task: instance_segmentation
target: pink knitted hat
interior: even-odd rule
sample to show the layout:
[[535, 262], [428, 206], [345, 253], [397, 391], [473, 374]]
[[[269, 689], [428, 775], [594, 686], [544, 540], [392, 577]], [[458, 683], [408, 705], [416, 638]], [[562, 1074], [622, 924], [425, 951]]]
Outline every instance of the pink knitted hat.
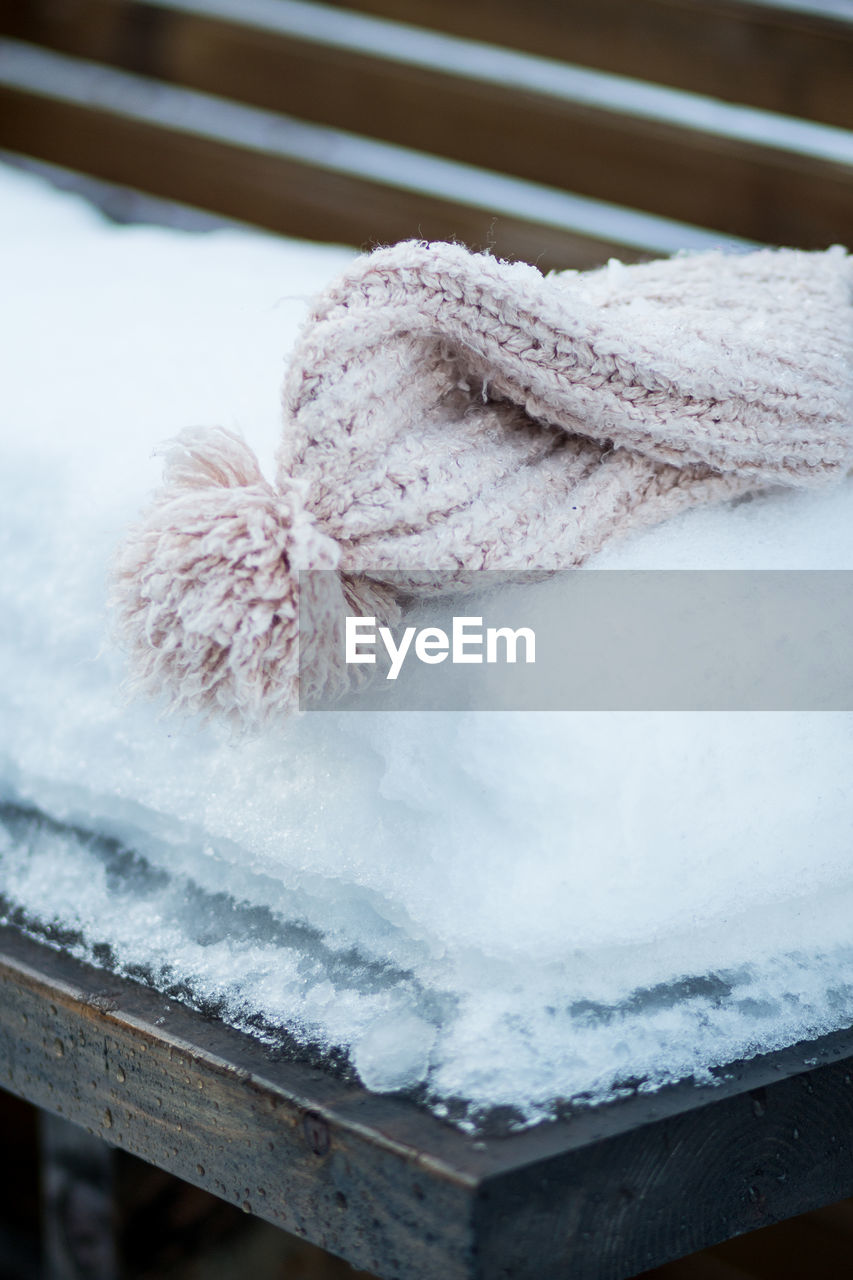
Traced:
[[413, 571], [574, 567], [616, 535], [695, 505], [772, 485], [810, 485], [843, 475], [853, 462], [853, 266], [841, 247], [818, 253], [768, 249], [745, 254], [705, 253], [629, 266], [616, 262], [594, 272], [543, 274], [525, 263], [508, 264], [454, 245], [407, 242], [364, 256], [316, 300], [290, 363], [284, 389], [284, 422], [275, 484], [264, 478], [249, 447], [224, 428], [183, 433], [168, 452], [164, 486], [117, 556], [114, 594], [121, 636], [130, 649], [137, 686], [190, 711], [218, 711], [250, 721], [293, 708], [298, 694], [298, 571], [321, 568], [329, 599], [312, 599], [316, 680], [322, 686], [323, 653], [340, 640], [334, 621], [344, 610], [394, 619], [398, 598], [428, 591], [430, 582]]

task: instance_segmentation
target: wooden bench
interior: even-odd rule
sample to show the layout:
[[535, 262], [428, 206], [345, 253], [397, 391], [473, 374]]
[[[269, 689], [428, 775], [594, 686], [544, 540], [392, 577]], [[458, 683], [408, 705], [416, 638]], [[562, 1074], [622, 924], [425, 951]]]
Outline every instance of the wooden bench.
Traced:
[[466, 1136], [402, 1099], [371, 1094], [315, 1064], [283, 1060], [259, 1042], [140, 985], [91, 967], [8, 926], [0, 929], [0, 1081], [4, 1088], [173, 1174], [317, 1244], [386, 1280], [618, 1280], [732, 1236], [853, 1194], [853, 1030], [729, 1067], [716, 1087], [680, 1085], [602, 1106], [517, 1134]]
[[0, 35], [8, 40], [0, 55], [0, 146], [293, 235], [365, 245], [407, 237], [450, 238], [553, 266], [577, 266], [683, 247], [726, 236], [812, 248], [849, 238], [853, 205], [853, 95], [853, 24], [815, 12], [755, 3], [682, 0], [611, 0], [591, 6], [579, 0], [457, 4], [449, 0], [375, 0], [333, 8], [275, 0], [0, 0]]
[[[701, 5], [685, 0], [526, 0], [368, 0], [326, 8], [277, 0], [0, 0], [0, 149], [95, 179], [292, 235], [364, 245], [407, 237], [452, 238], [549, 267], [576, 267], [713, 244], [726, 237], [811, 248], [850, 239], [853, 205], [853, 23], [815, 11], [725, 0]], [[276, 1059], [262, 1044], [137, 984], [92, 968], [8, 925], [0, 930], [0, 1084], [17, 1095], [384, 1278], [617, 1280], [728, 1237], [853, 1194], [853, 1032], [731, 1066], [715, 1089], [685, 1084], [574, 1114], [526, 1133], [465, 1136], [404, 1100], [371, 1095], [311, 1062]], [[88, 187], [109, 208], [118, 188]]]

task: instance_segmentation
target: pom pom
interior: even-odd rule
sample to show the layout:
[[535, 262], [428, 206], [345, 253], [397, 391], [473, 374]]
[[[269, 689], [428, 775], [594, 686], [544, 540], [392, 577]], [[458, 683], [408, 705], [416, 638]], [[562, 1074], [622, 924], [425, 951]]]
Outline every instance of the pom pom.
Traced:
[[[246, 725], [295, 708], [299, 690], [299, 570], [337, 569], [341, 553], [336, 542], [320, 530], [303, 505], [300, 487], [295, 481], [278, 490], [264, 478], [255, 455], [238, 436], [222, 428], [187, 431], [172, 441], [166, 455], [164, 483], [142, 522], [131, 530], [114, 564], [113, 595], [119, 640], [129, 649], [133, 667], [132, 688], [151, 695], [170, 694], [173, 706], [188, 712], [219, 713]], [[319, 639], [313, 643], [312, 662], [322, 685], [322, 647], [335, 642], [335, 616], [340, 617], [341, 583], [338, 574], [324, 575], [325, 589], [312, 577], [312, 617]], [[324, 633], [323, 618], [331, 623]]]

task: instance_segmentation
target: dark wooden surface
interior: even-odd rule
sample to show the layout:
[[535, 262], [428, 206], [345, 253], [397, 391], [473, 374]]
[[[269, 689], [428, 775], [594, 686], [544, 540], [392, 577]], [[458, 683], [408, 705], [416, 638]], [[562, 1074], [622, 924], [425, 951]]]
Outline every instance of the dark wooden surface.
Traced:
[[0, 1204], [0, 1275], [3, 1280], [322, 1280], [375, 1280], [368, 1272], [355, 1272], [346, 1262], [208, 1192], [108, 1144], [82, 1127], [40, 1110], [0, 1088], [0, 1157], [6, 1170], [14, 1170], [14, 1179], [6, 1178]]
[[458, 1157], [466, 1146], [460, 1136], [411, 1108], [372, 1097], [313, 1067], [273, 1061], [260, 1044], [203, 1018], [152, 991], [79, 964], [8, 929], [2, 932], [0, 1039], [0, 1084], [29, 1101], [71, 1120], [129, 1152], [383, 1276], [466, 1276], [471, 1243], [470, 1200], [477, 1174]]
[[[161, 0], [0, 0], [0, 34], [139, 77], [140, 104], [153, 84], [168, 84], [263, 110], [271, 121], [293, 117], [547, 187], [754, 241], [813, 248], [848, 240], [853, 219], [853, 164], [763, 140], [728, 137], [723, 129], [686, 127], [676, 104], [667, 118], [644, 118], [615, 98], [596, 104], [410, 62], [278, 31], [269, 23], [183, 12]], [[43, 82], [4, 88], [0, 108], [0, 145], [292, 235], [367, 245], [413, 236], [451, 238], [550, 266], [590, 266], [614, 254], [631, 260], [645, 247], [631, 240], [628, 249], [587, 225], [579, 232], [531, 213], [476, 206], [451, 190], [417, 190], [336, 169], [334, 155], [303, 163], [275, 154], [256, 139], [239, 143], [193, 134], [178, 110], [155, 125], [134, 113], [131, 85], [120, 108], [98, 107]], [[493, 10], [435, 0], [396, 5], [377, 0], [374, 9], [608, 70], [628, 70], [639, 77], [850, 125], [853, 114], [853, 24], [747, 4], [702, 5], [650, 0], [608, 0], [602, 17], [594, 6], [500, 3]], [[711, 60], [719, 81], [701, 71]]]
[[465, 1136], [404, 1099], [373, 1095], [307, 1063], [278, 1061], [264, 1045], [145, 988], [80, 963], [7, 927], [0, 931], [0, 1082], [4, 1088], [173, 1173], [382, 1277], [410, 1280], [542, 1280], [623, 1280], [643, 1269], [853, 1193], [853, 1031], [739, 1065], [715, 1088], [687, 1083], [594, 1109], [508, 1137]]
[[843, 1280], [851, 1274], [853, 1251], [853, 1201], [848, 1199], [832, 1205], [737, 1238], [698, 1254], [644, 1273], [638, 1280]]
[[641, 255], [623, 245], [452, 201], [382, 185], [360, 177], [308, 165], [281, 156], [192, 135], [178, 127], [170, 128], [73, 103], [0, 86], [0, 146], [167, 199], [176, 200], [288, 235], [368, 247], [408, 238], [435, 240], [459, 239], [473, 249], [490, 248], [501, 256], [535, 262], [542, 268], [596, 265], [615, 255], [628, 262]]
[[[684, 128], [675, 109], [670, 120], [650, 120], [620, 108], [618, 101], [598, 106], [379, 57], [280, 34], [274, 28], [230, 22], [135, 0], [80, 0], [72, 10], [53, 0], [1, 0], [2, 29], [13, 36], [150, 77], [477, 166], [748, 239], [817, 249], [846, 239], [853, 217], [853, 166], [752, 141], [735, 140], [713, 131]], [[853, 24], [840, 48], [853, 50]], [[848, 77], [847, 100], [853, 100]]]
[[799, 10], [743, 0], [550, 0], [465, 0], [324, 0], [339, 8], [356, 10], [607, 71], [846, 128], [853, 128], [853, 28], [850, 21], [810, 10], [806, 0]]
[[[79, 1127], [40, 1111], [0, 1088], [0, 1157], [16, 1174], [0, 1203], [0, 1274], [4, 1280], [58, 1280], [55, 1263], [40, 1260], [48, 1251], [44, 1233], [51, 1228], [42, 1212], [40, 1233], [37, 1208], [46, 1177], [39, 1178], [35, 1162], [38, 1130], [48, 1162], [60, 1154], [62, 1163], [84, 1190], [73, 1209], [85, 1211], [83, 1243], [92, 1241], [91, 1190], [103, 1187], [101, 1167], [92, 1170], [88, 1147], [101, 1145], [109, 1157], [115, 1193], [112, 1228], [118, 1247], [120, 1280], [270, 1280], [374, 1280], [368, 1272], [354, 1272], [346, 1262], [202, 1190], [106, 1144]], [[734, 1239], [642, 1274], [637, 1280], [837, 1280], [848, 1275], [853, 1247], [853, 1200], [848, 1199]], [[90, 1268], [84, 1280], [94, 1280]]]

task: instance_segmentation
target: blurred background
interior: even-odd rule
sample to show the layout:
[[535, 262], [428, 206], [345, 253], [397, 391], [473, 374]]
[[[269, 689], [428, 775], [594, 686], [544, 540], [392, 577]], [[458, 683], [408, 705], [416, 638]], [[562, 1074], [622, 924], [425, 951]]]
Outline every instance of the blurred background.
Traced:
[[[853, 239], [853, 0], [559, 0], [336, 0], [322, 5], [293, 0], [0, 0], [0, 149], [98, 180], [290, 235], [367, 247], [404, 238], [449, 239], [550, 267], [578, 267], [742, 240], [814, 249]], [[140, 216], [142, 207], [101, 189], [99, 198], [118, 216]]]

